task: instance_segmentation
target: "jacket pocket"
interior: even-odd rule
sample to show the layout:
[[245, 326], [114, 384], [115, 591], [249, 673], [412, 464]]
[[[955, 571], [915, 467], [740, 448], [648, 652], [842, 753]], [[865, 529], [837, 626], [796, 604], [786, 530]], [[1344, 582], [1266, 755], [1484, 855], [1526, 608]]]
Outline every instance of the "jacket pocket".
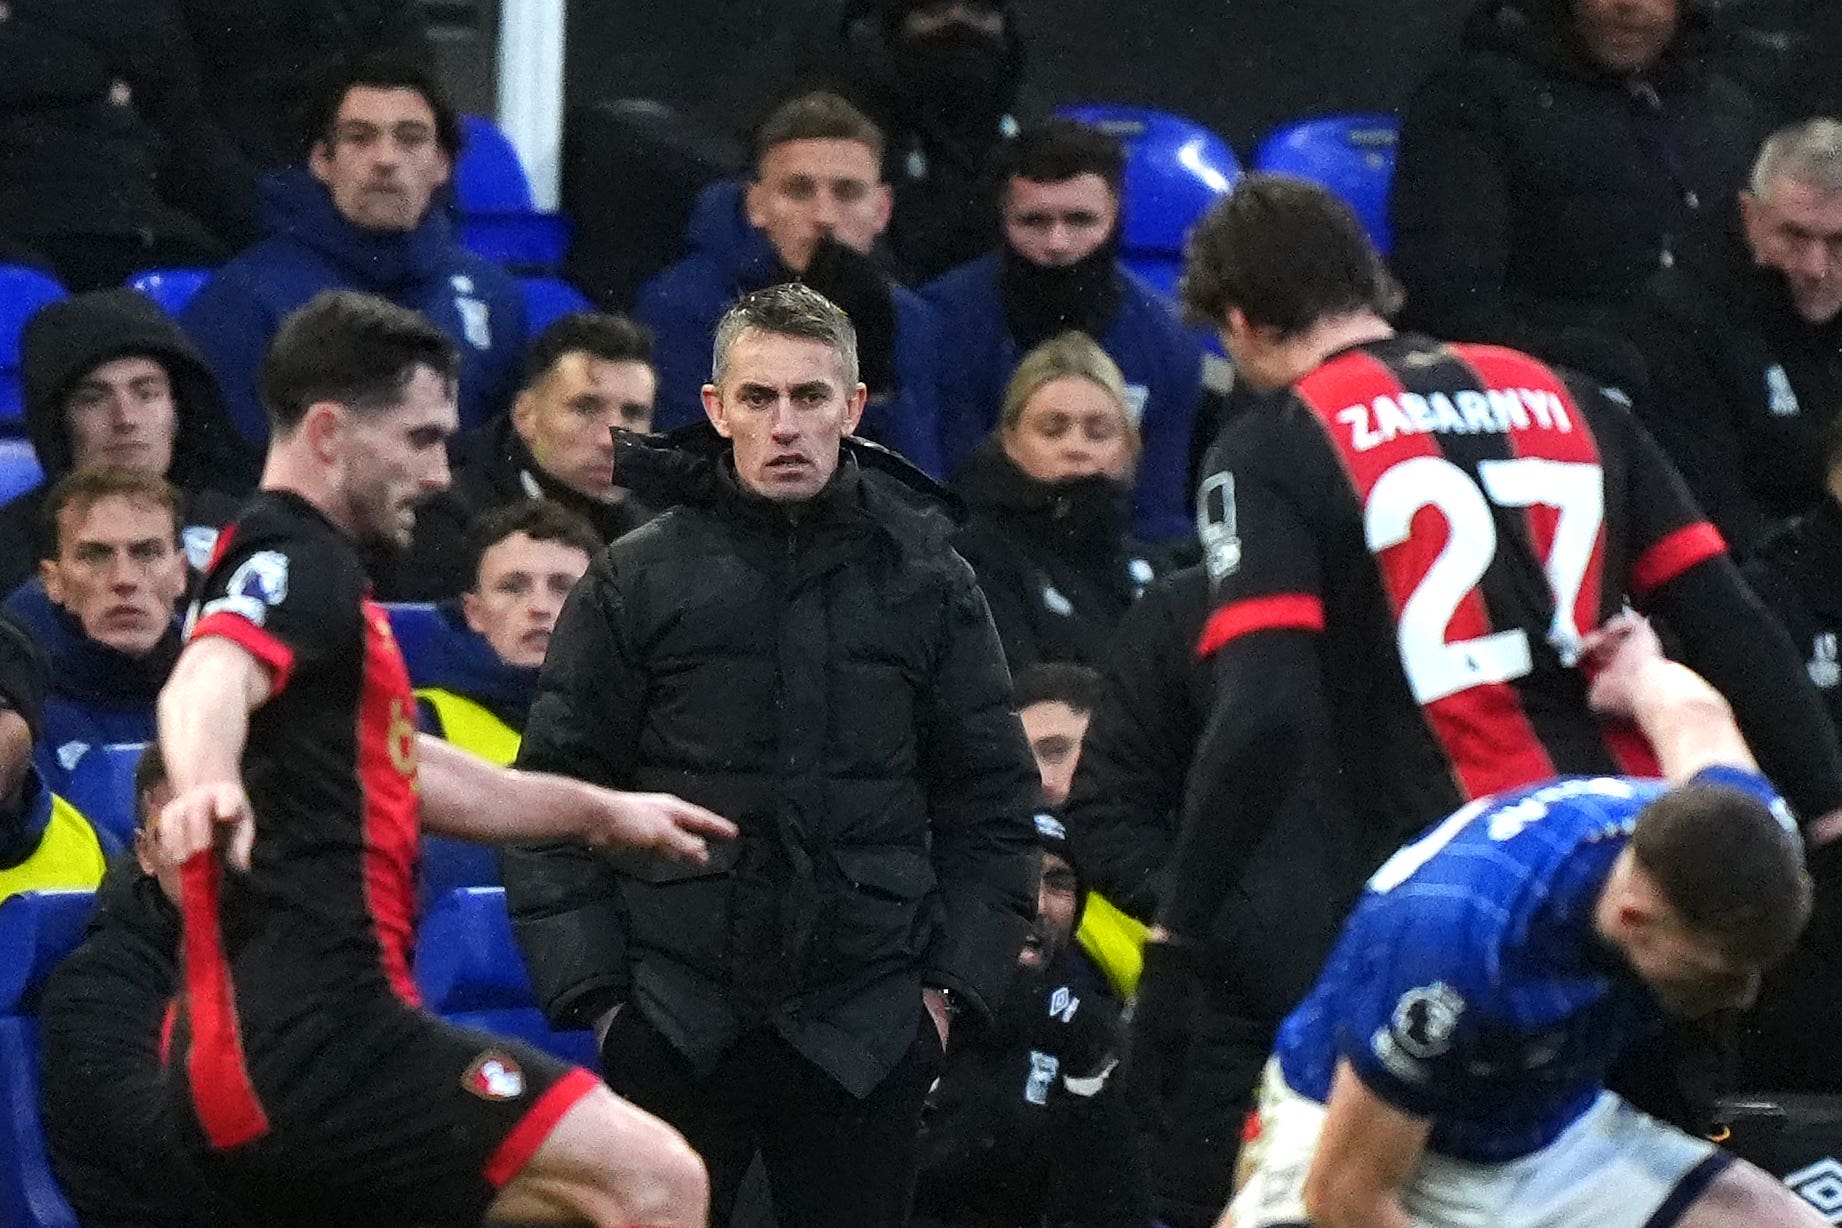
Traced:
[[925, 854], [911, 849], [879, 847], [859, 848], [836, 848], [833, 853], [842, 878], [831, 914], [833, 922], [828, 954], [834, 954], [844, 975], [872, 964], [913, 962], [926, 949], [934, 922], [933, 898], [936, 884], [933, 868]]
[[629, 958], [637, 961], [655, 953], [682, 964], [707, 977], [719, 980], [726, 978], [735, 882], [732, 871], [733, 857], [723, 857], [703, 867], [659, 863], [647, 878], [622, 877], [620, 890], [628, 925]]

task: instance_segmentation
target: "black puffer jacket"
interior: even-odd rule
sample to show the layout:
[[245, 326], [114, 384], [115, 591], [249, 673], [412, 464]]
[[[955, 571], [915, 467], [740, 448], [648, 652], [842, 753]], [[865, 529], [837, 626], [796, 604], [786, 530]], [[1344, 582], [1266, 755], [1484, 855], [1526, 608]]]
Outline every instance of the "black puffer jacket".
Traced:
[[1620, 80], [1589, 62], [1571, 29], [1568, 0], [1486, 0], [1467, 24], [1461, 58], [1429, 77], [1404, 108], [1396, 174], [1392, 186], [1393, 264], [1407, 291], [1406, 322], [1440, 338], [1508, 344], [1584, 370], [1621, 387], [1642, 379], [1632, 353], [1616, 339], [1609, 311], [1636, 293], [1653, 271], [1713, 237], [1706, 217], [1721, 217], [1742, 181], [1767, 122], [1743, 90], [1709, 71], [1707, 17], [1686, 2], [1677, 40], [1645, 79]]
[[1099, 476], [1050, 484], [1028, 477], [993, 440], [981, 446], [962, 467], [953, 486], [969, 511], [967, 523], [955, 537], [955, 546], [971, 565], [985, 595], [1012, 671], [1042, 660], [1090, 662], [1099, 659], [1116, 624], [1147, 585], [1165, 568], [1166, 554], [1129, 536], [1130, 488]]
[[46, 306], [29, 321], [20, 339], [26, 426], [46, 477], [44, 483], [0, 507], [0, 597], [10, 592], [32, 573], [52, 546], [43, 507], [51, 486], [72, 468], [72, 447], [64, 404], [76, 382], [103, 363], [128, 355], [152, 357], [168, 370], [178, 423], [167, 479], [182, 491], [182, 524], [191, 563], [202, 569], [218, 529], [234, 515], [240, 502], [209, 487], [230, 470], [243, 471], [248, 461], [235, 444], [213, 374], [178, 326], [147, 298], [132, 290], [117, 289], [81, 295]]
[[617, 480], [664, 513], [598, 558], [562, 613], [525, 731], [519, 765], [615, 786], [678, 793], [738, 822], [742, 835], [703, 867], [604, 858], [576, 845], [507, 852], [504, 870], [513, 919], [540, 998], [553, 1021], [577, 1027], [626, 1000], [696, 1065], [706, 1068], [747, 1031], [769, 1026], [857, 1096], [876, 1088], [914, 1041], [924, 983], [950, 988], [980, 1014], [1003, 997], [1033, 911], [1037, 856], [1031, 817], [1040, 786], [1011, 699], [999, 645], [969, 569], [947, 546], [948, 521], [914, 491], [931, 483], [887, 452], [849, 440], [837, 477], [794, 519], [738, 488], [726, 444], [700, 425], [662, 437], [623, 436], [617, 450]]
[[1089, 723], [1069, 797], [1061, 810], [1079, 863], [1091, 886], [1125, 911], [1149, 924], [1155, 918], [1166, 864], [1175, 845], [1186, 774], [1211, 707], [1210, 671], [1195, 651], [1214, 599], [1203, 567], [1194, 565], [1160, 578], [1118, 625], [1102, 665], [1103, 691]]

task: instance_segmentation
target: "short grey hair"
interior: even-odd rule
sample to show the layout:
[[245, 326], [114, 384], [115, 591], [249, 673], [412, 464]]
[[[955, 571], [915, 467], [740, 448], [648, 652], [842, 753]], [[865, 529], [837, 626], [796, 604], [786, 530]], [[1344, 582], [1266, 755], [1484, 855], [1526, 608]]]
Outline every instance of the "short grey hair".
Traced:
[[1826, 117], [1812, 117], [1779, 129], [1764, 142], [1752, 168], [1748, 185], [1751, 195], [1762, 200], [1767, 199], [1776, 184], [1788, 179], [1804, 185], [1824, 195], [1842, 193], [1842, 122]]
[[716, 327], [711, 382], [720, 388], [726, 375], [729, 353], [737, 339], [745, 332], [753, 331], [822, 342], [836, 353], [847, 394], [860, 381], [856, 332], [847, 314], [823, 295], [796, 281], [748, 293], [729, 308]]

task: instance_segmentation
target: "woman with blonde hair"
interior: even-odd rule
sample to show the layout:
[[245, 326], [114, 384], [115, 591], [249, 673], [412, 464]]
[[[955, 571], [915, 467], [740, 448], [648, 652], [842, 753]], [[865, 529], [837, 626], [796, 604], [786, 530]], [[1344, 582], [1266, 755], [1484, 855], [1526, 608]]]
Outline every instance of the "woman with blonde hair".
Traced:
[[1071, 331], [1047, 341], [1025, 356], [1008, 385], [996, 432], [970, 456], [953, 484], [971, 513], [955, 544], [973, 567], [988, 600], [1012, 671], [1040, 660], [1094, 661], [1100, 655], [1107, 634], [1140, 592], [1166, 566], [1165, 554], [1129, 536], [1131, 486], [1140, 446], [1136, 415], [1118, 366], [1089, 336]]

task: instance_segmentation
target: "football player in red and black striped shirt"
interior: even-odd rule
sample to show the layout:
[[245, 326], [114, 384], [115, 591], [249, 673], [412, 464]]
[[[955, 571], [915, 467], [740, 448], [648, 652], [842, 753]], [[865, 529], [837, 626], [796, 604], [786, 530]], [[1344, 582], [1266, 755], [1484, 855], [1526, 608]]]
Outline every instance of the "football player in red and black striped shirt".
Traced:
[[1193, 233], [1182, 291], [1188, 310], [1218, 328], [1235, 363], [1242, 407], [1212, 447], [1199, 491], [1199, 527], [1216, 597], [1196, 653], [1210, 663], [1217, 702], [1192, 762], [1173, 874], [1159, 923], [1172, 943], [1202, 946], [1216, 957], [1244, 1017], [1263, 1025], [1285, 1013], [1311, 982], [1357, 888], [1383, 857], [1422, 827], [1475, 797], [1561, 774], [1656, 774], [1654, 755], [1632, 730], [1609, 728], [1589, 711], [1578, 659], [1582, 638], [1631, 602], [1679, 636], [1686, 659], [1728, 697], [1763, 767], [1808, 821], [1842, 806], [1842, 768], [1828, 721], [1789, 642], [1756, 601], [1675, 472], [1614, 394], [1515, 351], [1396, 334], [1387, 321], [1399, 294], [1349, 209], [1317, 186], [1274, 176], [1250, 176]]
[[189, 641], [160, 700], [160, 740], [177, 795], [157, 824], [166, 856], [182, 861], [183, 994], [169, 1021], [168, 1067], [184, 1105], [178, 1117], [207, 1177], [259, 1223], [571, 1223], [702, 1226], [707, 1198], [702, 1163], [669, 1127], [614, 1096], [592, 1075], [525, 1045], [455, 1028], [421, 1011], [410, 971], [419, 829], [485, 842], [565, 837], [695, 861], [706, 856], [705, 838], [733, 835], [730, 824], [675, 797], [613, 793], [570, 780], [501, 770], [418, 733], [407, 675], [384, 614], [371, 598], [359, 551], [406, 545], [418, 503], [447, 485], [446, 443], [456, 424], [453, 344], [419, 316], [362, 294], [323, 294], [284, 322], [265, 362], [262, 386], [274, 428], [262, 488], [223, 535], [192, 617]]

